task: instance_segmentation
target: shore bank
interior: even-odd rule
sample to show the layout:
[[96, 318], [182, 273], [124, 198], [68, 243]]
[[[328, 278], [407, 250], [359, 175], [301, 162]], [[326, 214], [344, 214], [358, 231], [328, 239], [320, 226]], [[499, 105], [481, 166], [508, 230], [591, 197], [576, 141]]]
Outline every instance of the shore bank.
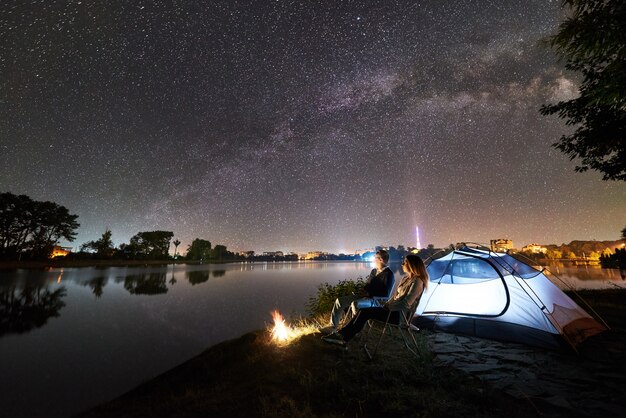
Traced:
[[[175, 368], [145, 383], [116, 399], [84, 413], [80, 417], [119, 417], [276, 416], [306, 417], [323, 416], [586, 416], [601, 412], [626, 412], [626, 395], [623, 390], [626, 372], [626, 292], [621, 290], [578, 291], [611, 326], [611, 330], [582, 344], [579, 354], [543, 351], [519, 345], [425, 331], [420, 334], [421, 357], [416, 359], [397, 341], [391, 339], [374, 362], [369, 362], [358, 342], [351, 343], [348, 350], [322, 343], [319, 334], [308, 335], [286, 347], [277, 347], [270, 342], [266, 331], [257, 331], [217, 345]], [[580, 365], [582, 371], [573, 370]]]
[[85, 413], [80, 417], [146, 417], [264, 416], [277, 417], [353, 416], [499, 416], [506, 414], [517, 417], [534, 415], [534, 408], [530, 403], [513, 398], [470, 376], [457, 372], [451, 367], [434, 362], [428, 354], [417, 360], [396, 344], [388, 344], [374, 363], [367, 362], [364, 353], [355, 346], [347, 350], [323, 343], [318, 334], [308, 335], [286, 347], [277, 347], [270, 343], [266, 331], [257, 331], [217, 345], [170, 371], [151, 380], [119, 398]]

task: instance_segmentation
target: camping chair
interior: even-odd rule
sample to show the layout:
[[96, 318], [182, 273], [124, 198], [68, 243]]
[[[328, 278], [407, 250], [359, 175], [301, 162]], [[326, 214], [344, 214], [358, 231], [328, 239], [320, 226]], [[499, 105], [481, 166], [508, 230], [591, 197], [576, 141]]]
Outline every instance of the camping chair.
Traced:
[[[399, 332], [403, 340], [405, 347], [413, 354], [418, 357], [420, 350], [416, 339], [413, 333], [415, 332], [419, 332], [419, 328], [413, 325], [411, 322], [414, 316], [419, 303], [420, 298], [418, 298], [411, 307], [410, 311], [406, 314], [401, 311], [399, 313], [399, 324], [394, 324], [389, 322], [392, 310], [390, 311], [385, 322], [373, 319], [368, 320], [368, 328], [363, 345], [363, 347], [371, 361], [376, 354], [387, 329], [391, 332], [392, 329], [396, 328]], [[383, 325], [380, 336], [372, 353], [367, 346], [369, 336], [373, 327], [376, 322]], [[409, 337], [413, 344], [414, 350], [411, 346], [409, 342]], [[405, 334], [408, 334], [408, 338]]]

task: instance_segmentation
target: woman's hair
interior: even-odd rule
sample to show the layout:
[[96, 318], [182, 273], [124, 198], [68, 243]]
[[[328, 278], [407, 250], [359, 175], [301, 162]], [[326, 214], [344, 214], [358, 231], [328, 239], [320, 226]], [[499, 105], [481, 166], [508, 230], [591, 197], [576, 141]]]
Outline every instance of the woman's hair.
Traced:
[[424, 288], [427, 288], [429, 279], [427, 271], [423, 261], [418, 255], [410, 254], [405, 256], [404, 262], [407, 268], [408, 273], [412, 277], [416, 277], [423, 282]]
[[389, 260], [389, 253], [385, 250], [381, 249], [376, 252], [376, 255], [380, 256], [384, 263], [387, 264]]

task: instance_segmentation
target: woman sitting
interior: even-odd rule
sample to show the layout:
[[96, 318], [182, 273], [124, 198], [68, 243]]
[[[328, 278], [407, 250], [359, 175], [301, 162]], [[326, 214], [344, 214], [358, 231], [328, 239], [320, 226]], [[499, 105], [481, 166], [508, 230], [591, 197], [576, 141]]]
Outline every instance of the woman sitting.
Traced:
[[343, 345], [350, 340], [358, 333], [362, 330], [366, 322], [371, 319], [382, 321], [386, 321], [389, 315], [389, 323], [395, 324], [399, 324], [402, 319], [401, 315], [408, 315], [413, 305], [420, 297], [428, 284], [428, 274], [422, 260], [418, 255], [406, 255], [402, 265], [402, 270], [407, 274], [403, 277], [394, 294], [382, 307], [376, 307], [360, 309], [358, 314], [342, 328], [335, 333], [329, 335], [322, 338], [326, 342]]

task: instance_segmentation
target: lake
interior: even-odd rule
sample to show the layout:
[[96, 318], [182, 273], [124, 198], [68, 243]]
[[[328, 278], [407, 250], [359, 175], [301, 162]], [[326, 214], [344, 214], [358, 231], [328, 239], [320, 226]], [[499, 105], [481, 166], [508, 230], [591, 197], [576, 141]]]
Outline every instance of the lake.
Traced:
[[[3, 417], [65, 417], [120, 395], [139, 384], [185, 361], [217, 343], [266, 326], [271, 321], [270, 312], [276, 308], [287, 316], [305, 314], [305, 304], [323, 281], [333, 284], [341, 280], [367, 276], [371, 266], [367, 263], [345, 262], [283, 262], [279, 263], [238, 263], [203, 265], [174, 265], [145, 267], [55, 268], [44, 270], [28, 270], [0, 271], [0, 401]], [[559, 287], [590, 288], [626, 288], [619, 271], [590, 266], [582, 267], [555, 264], [549, 267], [560, 279], [552, 278]], [[400, 264], [391, 266], [399, 280]]]

